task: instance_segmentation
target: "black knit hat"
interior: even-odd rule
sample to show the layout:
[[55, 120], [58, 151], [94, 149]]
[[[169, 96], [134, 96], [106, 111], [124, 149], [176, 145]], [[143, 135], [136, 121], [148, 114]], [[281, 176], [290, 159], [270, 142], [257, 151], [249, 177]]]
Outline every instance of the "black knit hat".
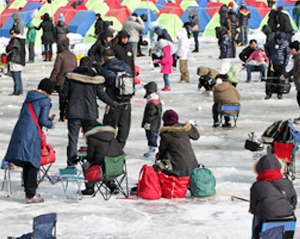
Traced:
[[300, 44], [299, 41], [293, 41], [295, 42], [291, 42], [289, 45], [289, 48], [296, 51], [299, 51], [300, 46], [298, 45]]
[[55, 86], [54, 82], [52, 81], [48, 78], [45, 78], [41, 80], [38, 86], [38, 89], [45, 91], [46, 93], [50, 95], [54, 90], [54, 86]]

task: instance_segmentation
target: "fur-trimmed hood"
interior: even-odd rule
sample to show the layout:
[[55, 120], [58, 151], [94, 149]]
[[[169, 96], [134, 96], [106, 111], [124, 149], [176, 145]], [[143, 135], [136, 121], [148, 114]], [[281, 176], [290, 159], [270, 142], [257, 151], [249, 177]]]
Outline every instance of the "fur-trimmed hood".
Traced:
[[66, 76], [68, 79], [78, 81], [84, 83], [97, 84], [101, 84], [105, 82], [105, 78], [102, 76], [97, 75], [93, 76], [83, 75], [85, 74], [80, 74], [72, 72], [70, 72], [66, 74]]
[[274, 169], [280, 169], [281, 173], [285, 173], [286, 171], [286, 165], [282, 160], [278, 159], [275, 155], [271, 154], [267, 155], [265, 155], [260, 158], [254, 163], [253, 168], [254, 172], [258, 175], [261, 172], [265, 170]]
[[117, 132], [113, 127], [109, 126], [101, 126], [99, 127], [97, 126], [86, 132], [84, 136], [87, 139], [91, 136], [99, 139], [103, 141], [110, 141], [114, 139], [117, 135]]
[[160, 129], [160, 133], [167, 132], [189, 132], [187, 131], [191, 130], [191, 126], [189, 122], [184, 123], [186, 124], [181, 124], [179, 123], [175, 125], [171, 126], [164, 126]]
[[[51, 98], [50, 95], [46, 92], [39, 89], [35, 90], [32, 90], [28, 92], [26, 99], [27, 102], [33, 102], [39, 99], [44, 98], [45, 98], [45, 95], [51, 102]], [[40, 94], [35, 94], [37, 93], [42, 93]]]

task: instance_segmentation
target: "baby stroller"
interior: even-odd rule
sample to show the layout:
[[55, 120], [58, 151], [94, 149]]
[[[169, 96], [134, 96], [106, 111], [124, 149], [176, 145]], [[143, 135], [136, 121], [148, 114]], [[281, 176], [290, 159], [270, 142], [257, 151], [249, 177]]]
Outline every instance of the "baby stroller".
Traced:
[[284, 121], [276, 121], [270, 126], [266, 129], [262, 136], [262, 140], [264, 144], [267, 144], [267, 154], [273, 154], [279, 159], [286, 163], [286, 169], [284, 173], [285, 177], [295, 181], [296, 177], [296, 153], [299, 147], [300, 141], [300, 134], [293, 126], [288, 120]]

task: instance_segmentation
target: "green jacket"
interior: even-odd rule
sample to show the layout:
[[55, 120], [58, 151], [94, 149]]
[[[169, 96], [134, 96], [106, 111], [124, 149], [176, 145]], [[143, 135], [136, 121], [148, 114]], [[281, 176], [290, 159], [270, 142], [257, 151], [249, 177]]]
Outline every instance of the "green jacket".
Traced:
[[236, 73], [238, 73], [241, 69], [236, 65], [232, 65], [228, 73], [227, 72], [228, 77], [228, 81], [230, 84], [235, 83], [237, 84], [238, 82], [237, 78], [236, 80], [235, 77]]
[[28, 28], [27, 35], [27, 44], [29, 44], [31, 42], [35, 42], [36, 36], [36, 31], [33, 24], [30, 22], [25, 26]]

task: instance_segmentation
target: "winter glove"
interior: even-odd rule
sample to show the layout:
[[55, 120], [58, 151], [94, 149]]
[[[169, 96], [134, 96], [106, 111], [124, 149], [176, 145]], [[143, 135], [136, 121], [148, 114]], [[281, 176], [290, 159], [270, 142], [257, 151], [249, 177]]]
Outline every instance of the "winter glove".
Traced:
[[151, 124], [147, 123], [145, 123], [144, 127], [144, 129], [149, 130], [150, 130], [150, 128]]
[[113, 105], [111, 105], [115, 108], [117, 108], [119, 104], [118, 103], [117, 101], [113, 101]]

